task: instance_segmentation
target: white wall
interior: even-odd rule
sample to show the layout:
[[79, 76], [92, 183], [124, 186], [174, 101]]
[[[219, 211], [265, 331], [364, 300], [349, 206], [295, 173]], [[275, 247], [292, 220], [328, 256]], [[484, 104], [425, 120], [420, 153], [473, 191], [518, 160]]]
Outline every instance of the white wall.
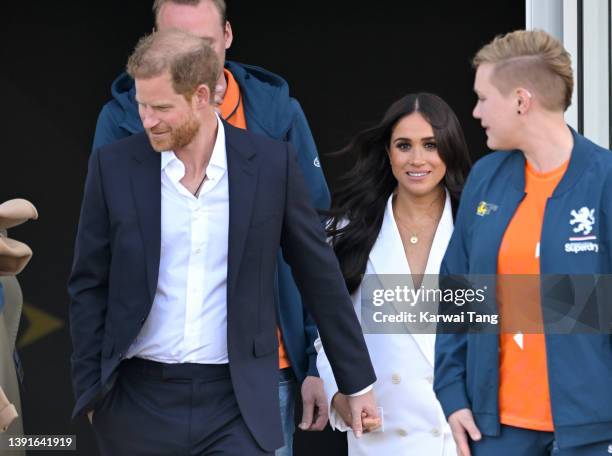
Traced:
[[[611, 99], [609, 90], [611, 72], [609, 38], [612, 32], [609, 28], [610, 0], [526, 0], [526, 29], [538, 28], [545, 30], [560, 39], [572, 56], [572, 62], [574, 73], [575, 88], [571, 105], [566, 114], [567, 123], [603, 147], [610, 148], [610, 113]], [[578, 22], [582, 10], [582, 24]], [[579, 67], [580, 53], [582, 65]]]

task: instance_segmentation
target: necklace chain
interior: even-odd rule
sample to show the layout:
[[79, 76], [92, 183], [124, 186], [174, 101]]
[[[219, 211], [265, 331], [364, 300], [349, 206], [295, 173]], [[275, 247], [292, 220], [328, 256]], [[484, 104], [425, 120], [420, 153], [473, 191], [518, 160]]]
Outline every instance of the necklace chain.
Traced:
[[412, 230], [403, 223], [397, 215], [395, 216], [396, 220], [402, 228], [406, 229], [411, 235], [409, 240], [411, 244], [417, 244], [419, 240], [418, 235], [416, 231]]
[[206, 172], [200, 183], [196, 189], [193, 193], [194, 196], [197, 197], [200, 190], [207, 177], [207, 176]]
[[[407, 226], [403, 220], [398, 216], [396, 210], [394, 213], [395, 219], [401, 227], [407, 230], [410, 234], [409, 242], [413, 245], [419, 243], [419, 237], [418, 232], [414, 230]], [[439, 217], [435, 218], [430, 217], [436, 226], [439, 222], [441, 218], [442, 214], [441, 213]], [[434, 203], [438, 201], [434, 200]]]

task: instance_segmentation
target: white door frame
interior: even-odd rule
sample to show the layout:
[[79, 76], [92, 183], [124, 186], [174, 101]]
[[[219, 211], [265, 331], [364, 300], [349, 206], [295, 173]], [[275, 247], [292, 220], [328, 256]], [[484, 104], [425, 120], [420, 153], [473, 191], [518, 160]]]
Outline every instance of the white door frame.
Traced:
[[572, 104], [566, 113], [566, 121], [575, 129], [603, 147], [612, 148], [612, 101], [611, 97], [612, 91], [612, 25], [612, 0], [526, 0], [526, 29], [543, 29], [561, 40], [572, 57], [572, 65], [574, 73], [574, 89]]

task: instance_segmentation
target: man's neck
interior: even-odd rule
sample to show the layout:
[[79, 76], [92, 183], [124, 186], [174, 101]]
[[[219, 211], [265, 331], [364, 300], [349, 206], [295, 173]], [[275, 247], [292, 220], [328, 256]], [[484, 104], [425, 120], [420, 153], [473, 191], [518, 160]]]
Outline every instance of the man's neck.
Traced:
[[217, 118], [214, 112], [207, 116], [193, 140], [187, 146], [174, 150], [175, 155], [182, 161], [185, 167], [185, 176], [199, 176], [204, 174], [211, 158], [218, 132], [218, 127]]
[[522, 143], [520, 148], [523, 152], [527, 160], [534, 169], [538, 172], [547, 172], [558, 168], [570, 158], [574, 142], [573, 136], [563, 117], [559, 112], [554, 114], [548, 114], [538, 115], [533, 122], [527, 122]]

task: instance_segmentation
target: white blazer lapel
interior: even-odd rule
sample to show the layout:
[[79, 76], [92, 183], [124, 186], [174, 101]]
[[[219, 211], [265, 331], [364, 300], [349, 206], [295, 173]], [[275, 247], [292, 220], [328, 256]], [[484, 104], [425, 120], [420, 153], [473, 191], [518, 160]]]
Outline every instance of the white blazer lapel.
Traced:
[[[404, 250], [400, 234], [394, 218], [392, 206], [393, 195], [388, 199], [383, 221], [379, 235], [375, 244], [370, 253], [369, 259], [373, 269], [381, 286], [386, 289], [394, 289], [398, 284], [398, 275], [402, 275], [402, 283], [412, 288], [415, 287], [412, 280], [411, 271]], [[433, 364], [433, 352], [431, 353], [433, 346], [427, 339], [427, 335], [414, 334], [410, 333], [410, 326], [407, 324], [404, 326], [406, 330], [405, 336], [411, 336], [415, 341], [429, 362]], [[398, 313], [404, 309], [394, 306]]]
[[[410, 274], [409, 266], [405, 256], [399, 232], [394, 219], [392, 207], [392, 202], [393, 194], [388, 199], [381, 228], [377, 239], [369, 255], [369, 259], [375, 272], [377, 275]], [[410, 278], [410, 284], [412, 287], [412, 282]]]
[[[393, 215], [392, 204], [392, 195], [388, 200], [380, 233], [370, 253], [369, 258], [373, 272], [375, 273], [382, 287], [392, 289], [397, 285], [397, 278], [392, 275], [404, 275], [406, 285], [414, 287], [409, 264], [406, 258], [398, 228]], [[425, 272], [430, 277], [424, 277], [427, 282], [423, 284], [428, 287], [437, 287], [438, 283], [432, 283], [432, 279], [439, 274], [439, 268], [453, 230], [453, 220], [449, 194], [446, 190], [446, 199], [443, 213], [435, 233]], [[434, 361], [435, 339], [434, 327], [431, 334], [411, 334], [426, 358], [433, 367]]]
[[439, 275], [441, 263], [446, 251], [449, 242], [453, 232], [454, 223], [453, 222], [452, 208], [450, 199], [450, 195], [446, 189], [446, 198], [443, 212], [437, 227], [432, 244], [426, 267], [425, 274]]
[[[427, 288], [438, 288], [438, 276], [440, 269], [441, 262], [445, 253], [453, 231], [453, 223], [452, 208], [448, 191], [446, 189], [446, 197], [444, 209], [436, 230], [426, 265], [424, 281], [423, 285]], [[413, 334], [418, 343], [429, 362], [434, 366], [435, 352], [435, 326], [432, 326], [430, 333], [424, 334]]]

